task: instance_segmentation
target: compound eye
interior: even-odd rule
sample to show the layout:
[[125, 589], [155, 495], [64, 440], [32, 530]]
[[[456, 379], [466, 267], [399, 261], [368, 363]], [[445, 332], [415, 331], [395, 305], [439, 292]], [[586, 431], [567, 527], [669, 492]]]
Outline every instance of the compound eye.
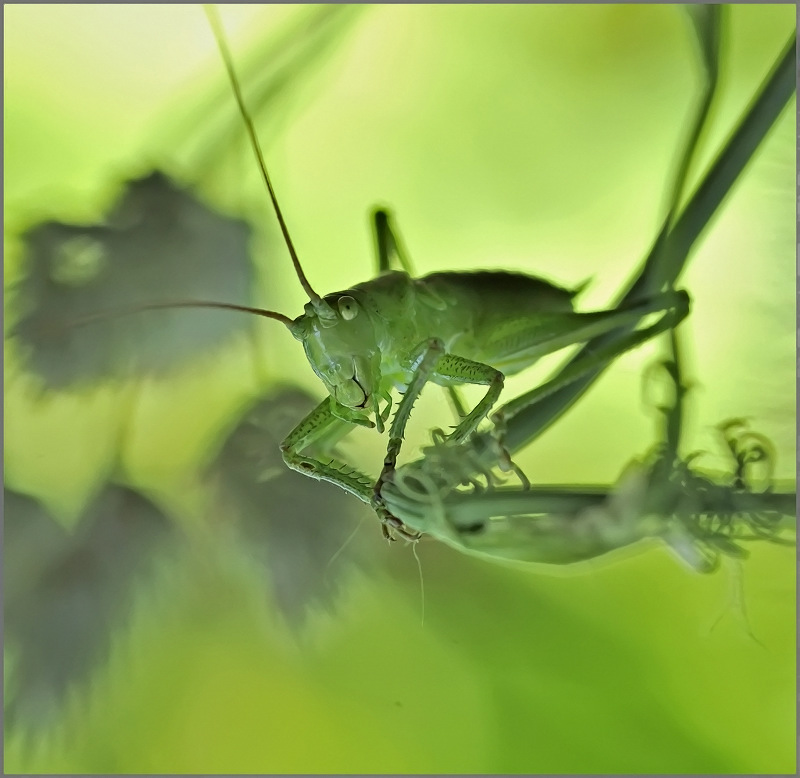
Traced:
[[338, 299], [338, 308], [341, 315], [344, 320], [351, 320], [355, 318], [358, 312], [358, 307], [356, 301], [350, 296], [344, 295]]

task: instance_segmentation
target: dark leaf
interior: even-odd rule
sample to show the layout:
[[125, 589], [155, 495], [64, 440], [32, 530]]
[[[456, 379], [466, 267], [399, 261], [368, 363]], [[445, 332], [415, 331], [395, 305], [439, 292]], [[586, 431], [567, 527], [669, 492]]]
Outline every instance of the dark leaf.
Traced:
[[114, 631], [124, 627], [134, 599], [136, 583], [144, 579], [157, 553], [163, 550], [171, 532], [169, 520], [158, 508], [141, 495], [125, 487], [109, 486], [88, 509], [73, 534], [66, 531], [35, 501], [5, 488], [4, 533], [4, 624], [12, 659], [10, 672], [6, 676], [5, 711], [9, 724], [40, 730], [56, 720], [72, 688], [84, 683], [107, 657]]
[[277, 606], [291, 627], [300, 630], [312, 608], [332, 609], [347, 574], [355, 565], [363, 567], [365, 560], [365, 543], [379, 534], [365, 531], [351, 538], [359, 514], [356, 502], [334, 485], [318, 482], [288, 469], [283, 462], [279, 448], [280, 442], [298, 421], [314, 407], [314, 400], [297, 388], [281, 388], [249, 409], [224, 444], [210, 471], [216, 485], [220, 514], [237, 516], [240, 536], [249, 553], [263, 565]]
[[186, 310], [147, 311], [118, 315], [142, 305], [177, 300], [214, 300], [247, 304], [253, 273], [247, 250], [251, 231], [245, 222], [215, 213], [159, 172], [130, 183], [105, 223], [87, 226], [50, 222], [38, 223], [23, 236], [26, 258], [25, 275], [15, 288], [17, 306], [23, 313], [12, 330], [27, 369], [41, 378], [47, 388], [58, 389], [108, 379], [163, 373], [222, 345], [251, 324], [246, 316], [222, 311]]

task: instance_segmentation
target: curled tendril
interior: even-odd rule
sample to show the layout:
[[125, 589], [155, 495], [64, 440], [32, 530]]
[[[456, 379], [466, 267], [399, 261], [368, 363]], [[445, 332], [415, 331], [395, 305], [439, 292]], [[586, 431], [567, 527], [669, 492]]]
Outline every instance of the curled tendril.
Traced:
[[[750, 540], [766, 540], [778, 543], [792, 542], [779, 537], [781, 516], [778, 511], [754, 510], [752, 501], [746, 499], [757, 493], [751, 471], [756, 463], [765, 466], [763, 494], [771, 492], [775, 453], [773, 444], [763, 435], [747, 430], [748, 423], [742, 419], [731, 419], [717, 426], [734, 463], [731, 483], [719, 483], [695, 468], [693, 463], [705, 452], [694, 452], [682, 460], [678, 459], [669, 464], [667, 481], [662, 487], [663, 499], [659, 508], [665, 517], [672, 515], [680, 524], [682, 531], [681, 540], [676, 543], [676, 536], [672, 536], [669, 542], [688, 562], [688, 557], [681, 551], [682, 543], [692, 543], [695, 553], [705, 561], [698, 569], [714, 570], [721, 555], [742, 559], [749, 554], [740, 542]], [[667, 451], [663, 445], [655, 448], [651, 456], [650, 474], [665, 473], [661, 456]]]
[[750, 480], [754, 464], [763, 463], [765, 470], [762, 480], [766, 482], [765, 491], [770, 489], [774, 472], [774, 463], [776, 456], [774, 445], [764, 435], [748, 430], [748, 419], [737, 418], [721, 423], [717, 428], [722, 435], [728, 449], [735, 463], [734, 480], [734, 488], [739, 490], [754, 491], [755, 487]]

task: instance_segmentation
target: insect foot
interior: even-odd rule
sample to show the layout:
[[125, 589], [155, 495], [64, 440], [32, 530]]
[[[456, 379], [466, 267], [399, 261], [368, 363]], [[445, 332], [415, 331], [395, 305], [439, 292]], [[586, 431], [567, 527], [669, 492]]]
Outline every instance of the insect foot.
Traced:
[[410, 529], [401, 521], [388, 513], [389, 518], [388, 522], [382, 524], [384, 536], [388, 541], [393, 542], [397, 540], [397, 536], [409, 542], [416, 542], [422, 537], [422, 533]]
[[411, 542], [415, 542], [420, 539], [422, 533], [410, 529], [398, 518], [392, 514], [386, 506], [381, 497], [377, 496], [372, 502], [372, 506], [376, 513], [381, 523], [381, 527], [384, 538], [390, 542], [394, 542], [399, 538]]
[[497, 459], [499, 468], [504, 472], [513, 472], [519, 480], [523, 489], [526, 490], [530, 489], [531, 484], [524, 472], [512, 461], [510, 454], [505, 446], [506, 424], [505, 416], [501, 410], [495, 413], [491, 416], [491, 420], [494, 426], [490, 432], [490, 436]]

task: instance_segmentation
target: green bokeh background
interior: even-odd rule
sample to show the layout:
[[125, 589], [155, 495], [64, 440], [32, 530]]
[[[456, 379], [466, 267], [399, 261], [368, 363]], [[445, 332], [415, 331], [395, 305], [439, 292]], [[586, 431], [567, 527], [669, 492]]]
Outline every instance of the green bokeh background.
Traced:
[[[420, 546], [426, 607], [422, 624], [417, 568], [408, 550], [376, 546], [379, 574], [354, 581], [332, 615], [319, 615], [299, 644], [265, 603], [253, 571], [234, 560], [195, 555], [161, 574], [147, 591], [107, 665], [65, 715], [59, 733], [32, 745], [6, 732], [5, 770], [51, 772], [794, 772], [795, 768], [795, 555], [791, 548], [756, 546], [742, 570], [752, 640], [735, 604], [736, 577], [730, 568], [703, 578], [657, 547], [589, 570], [521, 571], [470, 559], [432, 543]], [[381, 6], [365, 9], [324, 67], [271, 107], [265, 148], [285, 214], [313, 285], [323, 291], [345, 288], [372, 273], [368, 209], [378, 202], [391, 205], [419, 272], [487, 267], [525, 270], [570, 286], [594, 278], [580, 303], [587, 308], [606, 306], [649, 247], [699, 79], [689, 22], [676, 6]], [[304, 300], [278, 242], [248, 149], [236, 147], [213, 178], [197, 167], [190, 146], [203, 121], [185, 122], [193, 103], [217, 89], [234, 113], [206, 20], [198, 6], [93, 6], [5, 6], [5, 156], [6, 280], [21, 271], [14, 233], [41, 218], [86, 219], [102, 215], [123, 180], [158, 165], [201, 186], [210, 202], [263, 219], [260, 303], [295, 316]], [[706, 449], [709, 466], [725, 467], [712, 426], [729, 417], [746, 417], [777, 446], [777, 475], [791, 479], [795, 469], [795, 123], [793, 101], [699, 244], [682, 281], [693, 297], [692, 317], [683, 329], [692, 381], [685, 450]], [[245, 347], [144, 388], [133, 419], [123, 418], [122, 390], [109, 388], [38, 402], [24, 379], [6, 386], [5, 483], [42, 501], [69, 526], [106, 476], [121, 422], [132, 431], [123, 456], [128, 481], [157, 498], [192, 535], [202, 497], [194, 475], [242, 401], [264, 386], [263, 373], [321, 392], [298, 347], [279, 327], [266, 323], [260, 372]], [[651, 345], [621, 359], [587, 397], [518, 461], [539, 482], [613, 483], [626, 463], [654, 443], [656, 416], [641, 403], [641, 374], [659, 351]], [[723, 57], [722, 93], [701, 159], [716, 151], [794, 27], [794, 6], [732, 6]], [[303, 8], [227, 6], [221, 11], [237, 58]], [[431, 396], [415, 411], [410, 441], [424, 444], [426, 428], [439, 424], [442, 404]], [[364, 436], [351, 456], [372, 472], [382, 456], [377, 436]], [[547, 374], [556, 357], [508, 382], [508, 397]]]

